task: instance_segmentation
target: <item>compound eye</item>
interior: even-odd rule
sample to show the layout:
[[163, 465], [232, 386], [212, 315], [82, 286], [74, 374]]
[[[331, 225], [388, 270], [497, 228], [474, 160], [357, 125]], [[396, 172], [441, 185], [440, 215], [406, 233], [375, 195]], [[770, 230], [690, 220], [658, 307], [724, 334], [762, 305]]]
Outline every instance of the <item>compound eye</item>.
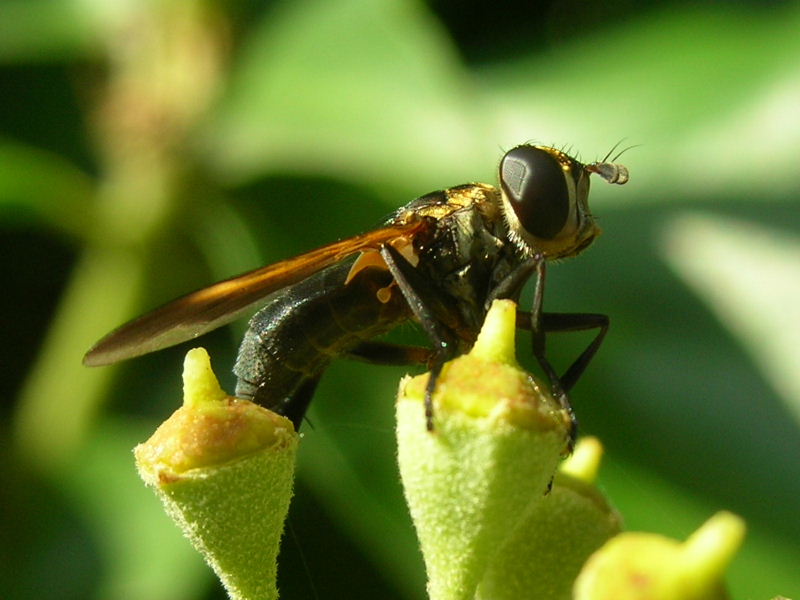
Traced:
[[569, 213], [569, 192], [566, 179], [566, 174], [558, 160], [551, 154], [544, 150], [530, 145], [524, 145], [510, 150], [503, 158], [500, 165], [500, 181], [503, 191], [521, 226], [532, 235], [541, 239], [553, 239], [565, 226]]

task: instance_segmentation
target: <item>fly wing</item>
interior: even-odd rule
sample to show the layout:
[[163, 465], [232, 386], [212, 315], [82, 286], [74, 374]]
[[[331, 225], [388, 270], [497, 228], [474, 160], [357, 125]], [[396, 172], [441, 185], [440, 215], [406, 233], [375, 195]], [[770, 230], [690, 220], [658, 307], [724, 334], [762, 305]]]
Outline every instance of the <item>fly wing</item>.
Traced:
[[278, 262], [217, 283], [174, 300], [121, 326], [97, 342], [84, 356], [83, 363], [88, 366], [102, 366], [163, 349], [197, 337], [226, 324], [254, 309], [270, 294], [304, 279], [318, 271], [362, 250], [373, 249], [398, 237], [411, 236], [425, 226], [423, 219], [404, 224], [394, 224], [324, 246], [293, 258]]

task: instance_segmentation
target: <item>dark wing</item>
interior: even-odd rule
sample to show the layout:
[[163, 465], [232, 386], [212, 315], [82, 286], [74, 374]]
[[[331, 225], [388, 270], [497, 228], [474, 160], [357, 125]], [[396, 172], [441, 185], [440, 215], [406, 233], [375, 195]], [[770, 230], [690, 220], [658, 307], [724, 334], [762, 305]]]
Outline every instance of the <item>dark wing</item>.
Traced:
[[411, 236], [426, 225], [422, 219], [406, 224], [395, 224], [327, 245], [296, 257], [275, 263], [217, 283], [179, 298], [125, 324], [104, 337], [87, 352], [83, 360], [85, 366], [98, 366], [110, 364], [166, 348], [197, 337], [232, 321], [257, 307], [269, 294], [300, 281], [320, 270], [362, 250], [373, 249], [398, 237]]

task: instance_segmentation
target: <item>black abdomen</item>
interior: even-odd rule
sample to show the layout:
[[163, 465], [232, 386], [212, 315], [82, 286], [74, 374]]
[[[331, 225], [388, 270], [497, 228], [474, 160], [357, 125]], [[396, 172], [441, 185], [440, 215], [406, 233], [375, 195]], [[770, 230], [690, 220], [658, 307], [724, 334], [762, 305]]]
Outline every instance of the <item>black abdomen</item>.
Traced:
[[238, 378], [236, 396], [252, 399], [262, 405], [283, 414], [292, 413], [292, 400], [304, 384], [315, 382], [332, 359], [351, 350], [363, 342], [390, 330], [410, 316], [410, 310], [399, 289], [393, 287], [387, 302], [378, 301], [378, 290], [392, 284], [392, 278], [388, 270], [372, 267], [364, 269], [348, 283], [344, 284], [351, 265], [347, 263], [332, 266], [286, 289], [252, 317], [240, 348], [234, 371]]

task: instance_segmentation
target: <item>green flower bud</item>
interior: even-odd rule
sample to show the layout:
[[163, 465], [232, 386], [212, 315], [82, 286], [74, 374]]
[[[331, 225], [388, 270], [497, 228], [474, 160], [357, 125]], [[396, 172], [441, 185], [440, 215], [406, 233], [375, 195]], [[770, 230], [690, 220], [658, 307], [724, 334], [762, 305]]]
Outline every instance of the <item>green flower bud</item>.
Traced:
[[574, 600], [723, 600], [728, 597], [723, 584], [724, 571], [743, 541], [745, 529], [743, 520], [729, 512], [719, 512], [703, 525], [683, 543], [655, 534], [636, 532], [622, 533], [609, 541], [589, 558], [577, 580], [574, 589]]
[[134, 449], [139, 474], [161, 499], [167, 512], [214, 570], [233, 599], [277, 599], [276, 562], [282, 530], [292, 493], [294, 467], [298, 438], [290, 421], [251, 402], [231, 397], [222, 391], [211, 369], [208, 355], [201, 347], [187, 353], [184, 365], [184, 405], [162, 424], [148, 441]]
[[545, 498], [561, 456], [569, 442], [569, 418], [546, 390], [529, 374], [521, 370], [514, 359], [515, 304], [507, 300], [494, 302], [473, 351], [443, 366], [433, 399], [434, 431], [426, 430], [423, 404], [427, 375], [402, 380], [397, 405], [398, 462], [406, 497], [427, 567], [429, 596], [434, 600], [472, 598], [488, 564], [507, 536], [533, 507]]
[[478, 589], [478, 598], [489, 600], [570, 600], [574, 581], [586, 559], [606, 541], [620, 531], [621, 519], [594, 485], [602, 449], [596, 438], [584, 438], [579, 441], [573, 455], [563, 463], [555, 477], [551, 492], [528, 512], [522, 522], [517, 526], [492, 560]]

